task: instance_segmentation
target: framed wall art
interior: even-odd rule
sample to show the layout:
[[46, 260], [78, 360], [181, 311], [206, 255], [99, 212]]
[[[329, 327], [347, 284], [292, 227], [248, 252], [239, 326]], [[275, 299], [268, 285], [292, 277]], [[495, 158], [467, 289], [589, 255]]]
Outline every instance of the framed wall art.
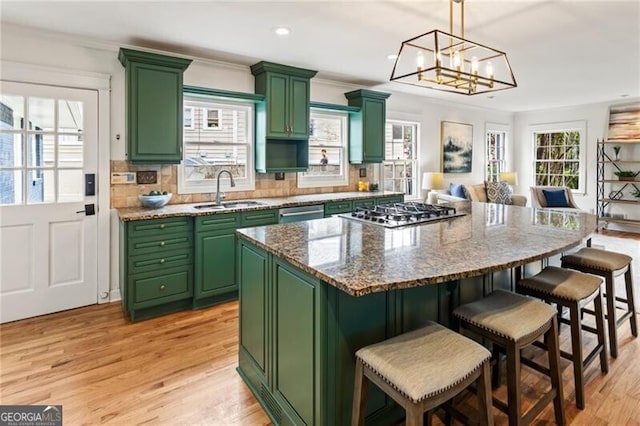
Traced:
[[472, 169], [473, 128], [472, 124], [456, 123], [458, 122], [441, 121], [441, 128], [442, 161], [444, 173], [470, 173]]

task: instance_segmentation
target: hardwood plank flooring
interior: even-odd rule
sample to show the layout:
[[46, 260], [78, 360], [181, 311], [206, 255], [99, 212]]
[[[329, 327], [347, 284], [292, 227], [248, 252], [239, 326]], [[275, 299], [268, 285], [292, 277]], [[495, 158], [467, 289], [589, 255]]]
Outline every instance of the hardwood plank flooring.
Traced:
[[[92, 306], [0, 325], [0, 404], [63, 404], [64, 425], [93, 425], [98, 424], [131, 425], [145, 424], [164, 425], [271, 425], [270, 420], [236, 372], [238, 344], [238, 302], [231, 302], [213, 308], [197, 311], [187, 311], [132, 324], [122, 312], [119, 303]], [[586, 383], [587, 405], [583, 411], [576, 408], [571, 364], [567, 361], [562, 361], [565, 401], [568, 423], [576, 425], [640, 425], [640, 367], [637, 361], [640, 357], [640, 339], [631, 338], [629, 327], [625, 325], [620, 330], [620, 353], [617, 360], [610, 359], [610, 373], [602, 376], [596, 362], [588, 368]], [[547, 379], [523, 369], [524, 395], [534, 398], [547, 388]], [[549, 407], [534, 421], [535, 425], [553, 424], [553, 410]], [[495, 410], [496, 424], [507, 425], [507, 417]], [[568, 327], [562, 327], [563, 348], [568, 346]], [[507, 394], [503, 385], [495, 394], [503, 397]], [[640, 240], [640, 234], [630, 234], [629, 238]], [[607, 231], [607, 235], [620, 236]]]

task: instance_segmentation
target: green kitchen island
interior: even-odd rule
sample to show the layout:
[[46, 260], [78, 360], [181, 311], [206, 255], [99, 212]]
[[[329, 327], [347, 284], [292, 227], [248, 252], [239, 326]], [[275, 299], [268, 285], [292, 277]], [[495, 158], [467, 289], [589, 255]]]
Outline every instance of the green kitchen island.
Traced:
[[[526, 274], [537, 272], [549, 258], [582, 243], [596, 228], [596, 216], [592, 214], [481, 203], [465, 202], [455, 206], [466, 215], [439, 222], [393, 229], [339, 217], [237, 230], [238, 270], [240, 289], [240, 342], [238, 371], [275, 424], [350, 425], [353, 384], [354, 352], [361, 347], [419, 327], [427, 319], [448, 325], [451, 310], [459, 304], [479, 298], [497, 288], [510, 288], [522, 266]], [[389, 424], [403, 414], [397, 405], [374, 386], [370, 386], [367, 408], [367, 424]]]

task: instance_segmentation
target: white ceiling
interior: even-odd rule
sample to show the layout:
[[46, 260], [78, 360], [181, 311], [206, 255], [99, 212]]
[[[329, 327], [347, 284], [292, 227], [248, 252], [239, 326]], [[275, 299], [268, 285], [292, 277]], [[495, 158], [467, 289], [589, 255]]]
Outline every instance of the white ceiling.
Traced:
[[[70, 1], [4, 1], [0, 2], [1, 22], [64, 33], [127, 45], [158, 49], [183, 55], [227, 61], [248, 65], [263, 60], [318, 70], [317, 77], [353, 83], [381, 90], [401, 91], [466, 104], [508, 111], [522, 111], [609, 101], [640, 97], [640, 0], [606, 1], [576, 0], [466, 0], [465, 38], [507, 52], [518, 84], [518, 88], [494, 93], [493, 100], [487, 95], [468, 96], [446, 93], [388, 82], [394, 62], [386, 56], [397, 52], [402, 41], [434, 29], [448, 30], [448, 0], [412, 1], [325, 1], [303, 0], [282, 2], [268, 1]], [[272, 30], [279, 26], [288, 26], [292, 32], [287, 38], [276, 36]]]

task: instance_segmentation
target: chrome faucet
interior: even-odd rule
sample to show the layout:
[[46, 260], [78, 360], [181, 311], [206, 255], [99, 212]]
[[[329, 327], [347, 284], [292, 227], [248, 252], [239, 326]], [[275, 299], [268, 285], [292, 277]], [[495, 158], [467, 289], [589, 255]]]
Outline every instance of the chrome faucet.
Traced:
[[226, 172], [229, 175], [231, 187], [235, 187], [235, 182], [232, 175], [230, 171], [223, 169], [218, 172], [217, 177], [217, 184], [216, 188], [215, 203], [220, 205], [221, 199], [224, 199], [225, 195], [220, 193], [220, 178], [221, 174]]

